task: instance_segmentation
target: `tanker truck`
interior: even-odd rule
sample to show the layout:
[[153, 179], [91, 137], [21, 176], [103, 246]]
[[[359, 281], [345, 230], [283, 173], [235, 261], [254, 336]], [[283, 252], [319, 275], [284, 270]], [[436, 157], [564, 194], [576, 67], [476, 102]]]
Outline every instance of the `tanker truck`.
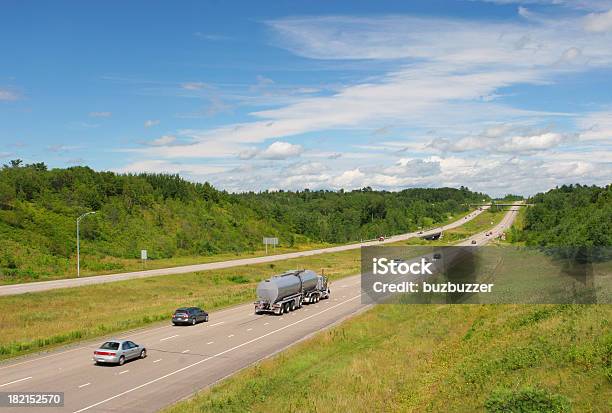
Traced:
[[280, 315], [299, 308], [304, 304], [317, 302], [321, 299], [329, 298], [330, 291], [328, 287], [328, 281], [326, 277], [318, 274], [310, 270], [291, 270], [262, 281], [258, 285], [256, 290], [257, 296], [257, 300], [255, 303], [255, 314], [270, 313]]

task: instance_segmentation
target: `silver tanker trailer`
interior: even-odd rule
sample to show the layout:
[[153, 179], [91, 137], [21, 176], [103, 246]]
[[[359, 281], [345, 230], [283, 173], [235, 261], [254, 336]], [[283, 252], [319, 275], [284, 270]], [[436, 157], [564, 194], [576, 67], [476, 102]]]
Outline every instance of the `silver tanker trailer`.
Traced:
[[328, 298], [330, 293], [328, 286], [327, 278], [310, 270], [292, 270], [272, 277], [259, 283], [256, 290], [257, 296], [257, 300], [255, 303], [255, 313], [260, 314], [265, 312], [272, 313], [279, 315], [299, 308], [306, 303], [314, 303], [322, 299]]

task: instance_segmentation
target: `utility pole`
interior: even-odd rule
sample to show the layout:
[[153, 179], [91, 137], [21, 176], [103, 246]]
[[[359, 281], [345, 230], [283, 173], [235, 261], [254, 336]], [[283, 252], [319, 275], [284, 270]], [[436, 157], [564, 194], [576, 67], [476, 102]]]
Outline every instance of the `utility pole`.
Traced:
[[76, 221], [77, 225], [77, 229], [76, 233], [77, 237], [77, 277], [80, 277], [80, 238], [79, 234], [80, 222], [85, 216], [97, 213], [94, 211], [90, 212], [88, 212], [78, 217]]

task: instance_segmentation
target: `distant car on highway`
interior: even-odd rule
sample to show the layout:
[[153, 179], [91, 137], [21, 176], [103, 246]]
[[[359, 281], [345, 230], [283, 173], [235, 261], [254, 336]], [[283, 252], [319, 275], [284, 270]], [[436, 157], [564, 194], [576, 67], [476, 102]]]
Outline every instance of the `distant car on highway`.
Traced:
[[442, 255], [439, 253], [434, 253], [433, 256], [433, 260], [438, 260], [442, 258]]
[[476, 240], [472, 240], [471, 243], [472, 244], [477, 244]]
[[189, 324], [194, 325], [200, 322], [208, 322], [209, 317], [208, 313], [201, 309], [197, 307], [187, 307], [185, 308], [180, 308], [175, 311], [172, 318], [172, 324], [176, 325], [181, 324]]
[[128, 360], [140, 358], [145, 358], [147, 354], [146, 348], [131, 341], [127, 340], [112, 340], [104, 343], [97, 349], [94, 352], [93, 359], [96, 364], [100, 364], [105, 363], [122, 365]]
[[383, 236], [379, 236], [378, 241], [382, 242], [383, 241], [385, 240], [385, 237]]

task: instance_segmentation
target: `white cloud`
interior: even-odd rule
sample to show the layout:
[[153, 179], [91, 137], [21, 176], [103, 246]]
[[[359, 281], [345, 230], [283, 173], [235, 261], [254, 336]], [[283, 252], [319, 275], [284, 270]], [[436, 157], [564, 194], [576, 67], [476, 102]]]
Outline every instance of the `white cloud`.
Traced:
[[215, 174], [226, 171], [230, 168], [226, 165], [194, 164], [195, 163], [182, 164], [170, 162], [166, 160], [144, 160], [131, 163], [121, 168], [114, 170], [119, 173], [140, 173], [144, 172], [155, 173], [160, 173], [183, 174], [196, 179], [201, 180], [205, 179], [209, 175]]
[[501, 152], [510, 152], [515, 153], [547, 150], [557, 146], [568, 138], [558, 133], [549, 133], [551, 132], [537, 135], [527, 136], [513, 136], [505, 140], [497, 149]]
[[[533, 193], [576, 178], [563, 164], [572, 165], [574, 172], [588, 182], [601, 182], [603, 172], [610, 172], [610, 164], [580, 158], [578, 143], [609, 139], [612, 125], [603, 112], [578, 121], [582, 131], [579, 142], [572, 131], [564, 131], [549, 120], [568, 114], [524, 110], [501, 103], [505, 88], [520, 85], [553, 85], [562, 75], [612, 67], [612, 50], [605, 35], [584, 31], [584, 17], [563, 17], [552, 20], [522, 8], [519, 12], [527, 20], [520, 23], [490, 22], [402, 16], [359, 18], [338, 16], [283, 19], [267, 23], [277, 34], [280, 43], [296, 54], [311, 59], [377, 60], [392, 68], [386, 73], [341, 87], [324, 96], [297, 95], [292, 101], [251, 113], [253, 120], [204, 130], [186, 129], [175, 132], [182, 144], [171, 141], [133, 151], [150, 158], [178, 161], [183, 158], [228, 159], [242, 158], [245, 165], [265, 164], [264, 159], [286, 159], [299, 156], [304, 161], [286, 168], [286, 163], [269, 168], [234, 169], [214, 175], [215, 183], [229, 190], [280, 188], [356, 188], [366, 186], [397, 189], [407, 186], [468, 186], [495, 194], [509, 192]], [[314, 132], [379, 130], [394, 136], [382, 142], [378, 133], [374, 143], [358, 143], [343, 153], [331, 146], [326, 150], [305, 152], [302, 146], [282, 141], [288, 137]], [[277, 86], [271, 79], [261, 76], [250, 90], [266, 93]], [[194, 91], [205, 86], [197, 83], [186, 88]]]
[[103, 118], [111, 117], [112, 115], [112, 113], [108, 111], [98, 111], [96, 112], [90, 112], [89, 115], [90, 117]]
[[148, 145], [157, 146], [164, 146], [173, 144], [176, 140], [177, 139], [175, 136], [169, 135], [164, 135], [160, 137], [151, 141], [147, 142]]
[[181, 88], [188, 90], [200, 90], [207, 87], [206, 83], [200, 82], [186, 82], [181, 84]]
[[592, 13], [585, 17], [584, 22], [584, 26], [586, 30], [593, 32], [607, 32], [612, 31], [612, 9], [604, 13]]
[[280, 160], [299, 156], [304, 152], [303, 146], [280, 141], [276, 141], [263, 150], [252, 149], [241, 152], [240, 157], [243, 159], [250, 159], [254, 158], [272, 160]]
[[588, 10], [606, 10], [612, 7], [612, 0], [472, 0], [475, 1], [479, 1], [498, 4], [502, 5], [513, 4], [543, 5], [558, 6], [563, 6], [569, 8]]
[[580, 139], [584, 141], [603, 141], [612, 143], [612, 111], [602, 111], [588, 114], [585, 116], [579, 119], [578, 123], [582, 129], [580, 135]]
[[18, 93], [10, 90], [4, 89], [0, 89], [0, 101], [13, 101], [18, 100], [22, 97]]
[[158, 120], [146, 120], [144, 123], [144, 127], [147, 128], [149, 128], [157, 125], [161, 122]]

